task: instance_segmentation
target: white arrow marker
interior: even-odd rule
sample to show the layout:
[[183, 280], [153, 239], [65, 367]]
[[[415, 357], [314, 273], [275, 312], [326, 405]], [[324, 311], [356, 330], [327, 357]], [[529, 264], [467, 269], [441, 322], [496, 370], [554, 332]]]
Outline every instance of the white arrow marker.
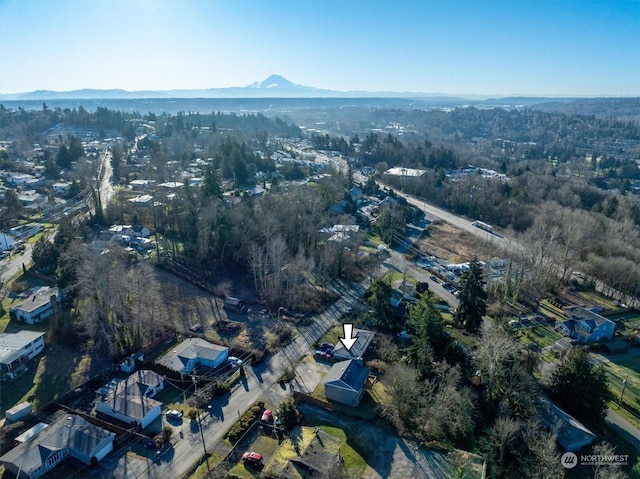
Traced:
[[356, 342], [358, 337], [356, 333], [355, 337], [352, 336], [353, 330], [353, 324], [349, 323], [343, 324], [344, 337], [339, 338], [342, 343], [347, 351], [351, 351], [350, 350]]

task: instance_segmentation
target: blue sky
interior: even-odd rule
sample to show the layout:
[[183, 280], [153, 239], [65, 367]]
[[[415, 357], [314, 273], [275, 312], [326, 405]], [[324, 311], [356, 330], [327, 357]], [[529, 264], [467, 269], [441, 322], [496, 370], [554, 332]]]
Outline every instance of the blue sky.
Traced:
[[0, 94], [46, 89], [60, 91], [85, 88], [143, 90], [244, 86], [277, 73], [294, 82], [312, 87], [342, 90], [437, 92], [451, 94], [509, 95], [640, 96], [640, 1], [485, 0], [180, 0], [0, 0]]

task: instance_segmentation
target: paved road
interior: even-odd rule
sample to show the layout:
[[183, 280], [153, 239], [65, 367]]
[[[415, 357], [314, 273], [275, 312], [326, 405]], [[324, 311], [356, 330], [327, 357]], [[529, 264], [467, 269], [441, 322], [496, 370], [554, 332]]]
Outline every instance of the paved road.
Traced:
[[21, 272], [23, 265], [27, 267], [31, 264], [32, 250], [32, 245], [29, 243], [25, 243], [25, 250], [21, 253], [14, 250], [11, 255], [0, 261], [0, 288], [4, 287], [5, 282], [6, 282], [17, 276]]

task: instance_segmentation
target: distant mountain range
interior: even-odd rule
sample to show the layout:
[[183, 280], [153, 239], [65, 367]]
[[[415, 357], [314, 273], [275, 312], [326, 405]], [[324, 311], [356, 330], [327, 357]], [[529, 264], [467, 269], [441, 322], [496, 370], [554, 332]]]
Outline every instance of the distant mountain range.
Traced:
[[0, 101], [53, 100], [73, 99], [82, 100], [127, 99], [144, 99], [155, 98], [159, 99], [178, 98], [420, 98], [458, 100], [477, 100], [482, 98], [475, 96], [457, 96], [436, 93], [398, 92], [340, 91], [317, 88], [296, 84], [279, 75], [272, 75], [261, 82], [256, 82], [244, 87], [197, 89], [156, 90], [128, 91], [120, 89], [101, 90], [97, 89], [86, 89], [67, 91], [38, 90], [31, 92], [8, 94], [0, 94]]

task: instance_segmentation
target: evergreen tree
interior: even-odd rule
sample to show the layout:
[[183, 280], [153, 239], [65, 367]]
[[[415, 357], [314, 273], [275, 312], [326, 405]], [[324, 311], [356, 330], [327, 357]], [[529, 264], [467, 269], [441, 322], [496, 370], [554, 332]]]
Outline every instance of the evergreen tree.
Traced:
[[428, 376], [432, 368], [432, 362], [436, 359], [441, 359], [444, 353], [445, 348], [449, 338], [444, 329], [443, 321], [439, 310], [435, 307], [431, 298], [428, 294], [424, 294], [416, 305], [410, 308], [409, 313], [409, 323], [412, 329], [414, 336], [412, 344], [409, 350], [409, 354], [415, 362], [419, 374], [424, 377]]
[[76, 161], [85, 154], [84, 148], [80, 139], [72, 135], [69, 142], [69, 151], [71, 162], [75, 162]]
[[604, 369], [600, 366], [595, 366], [590, 363], [588, 354], [583, 349], [573, 349], [565, 360], [558, 366], [552, 377], [549, 391], [552, 398], [562, 407], [579, 418], [592, 419], [597, 418], [603, 420], [607, 409], [607, 402], [613, 398]]
[[393, 309], [390, 301], [393, 293], [393, 291], [390, 285], [382, 279], [378, 279], [370, 287], [369, 292], [368, 301], [374, 311], [374, 315], [379, 325], [387, 326], [388, 327], [392, 325]]
[[219, 179], [216, 171], [209, 165], [205, 170], [204, 174], [203, 183], [202, 194], [206, 197], [222, 198], [222, 192]]
[[66, 169], [70, 169], [72, 164], [72, 159], [69, 150], [65, 144], [62, 144], [60, 147], [56, 156], [56, 162], [60, 168]]
[[484, 288], [485, 282], [481, 264], [475, 259], [469, 264], [469, 269], [462, 274], [461, 279], [461, 287], [458, 297], [459, 305], [454, 315], [454, 323], [460, 327], [464, 327], [468, 331], [474, 333], [478, 332], [482, 323], [482, 319], [486, 311], [486, 306], [487, 294]]

